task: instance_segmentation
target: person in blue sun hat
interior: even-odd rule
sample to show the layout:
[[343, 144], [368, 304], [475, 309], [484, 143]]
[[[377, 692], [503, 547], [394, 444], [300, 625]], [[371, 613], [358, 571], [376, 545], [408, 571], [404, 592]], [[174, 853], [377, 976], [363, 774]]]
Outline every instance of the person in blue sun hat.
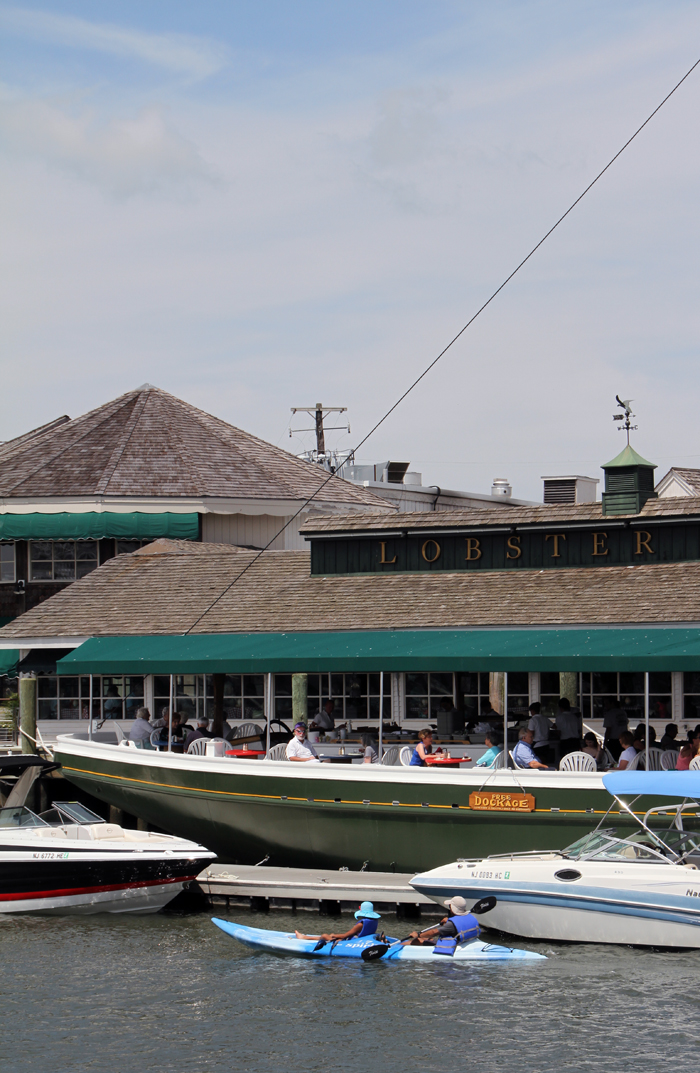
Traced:
[[378, 922], [381, 918], [380, 914], [374, 911], [373, 903], [369, 901], [363, 901], [354, 915], [357, 922], [352, 928], [345, 933], [341, 934], [328, 933], [319, 935], [306, 935], [296, 930], [295, 935], [297, 939], [312, 940], [336, 941], [357, 938], [364, 938], [374, 935], [377, 930]]

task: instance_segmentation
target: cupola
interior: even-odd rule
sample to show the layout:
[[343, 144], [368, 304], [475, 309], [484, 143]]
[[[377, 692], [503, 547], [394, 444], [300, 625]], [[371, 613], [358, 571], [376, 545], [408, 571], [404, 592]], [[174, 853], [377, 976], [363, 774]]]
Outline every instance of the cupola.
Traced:
[[654, 487], [654, 471], [657, 467], [643, 458], [628, 444], [619, 455], [602, 467], [605, 473], [605, 490], [602, 494], [602, 515], [638, 514], [648, 499], [657, 497]]

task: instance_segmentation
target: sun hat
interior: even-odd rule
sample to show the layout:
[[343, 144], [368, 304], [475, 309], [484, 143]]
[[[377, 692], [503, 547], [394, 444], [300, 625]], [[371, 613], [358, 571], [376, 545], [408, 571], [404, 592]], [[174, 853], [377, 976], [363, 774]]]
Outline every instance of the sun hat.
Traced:
[[355, 919], [369, 918], [376, 919], [380, 919], [381, 915], [374, 911], [373, 903], [369, 901], [365, 901], [361, 903], [359, 910], [354, 913]]
[[466, 900], [460, 896], [456, 896], [444, 901], [443, 905], [452, 910], [455, 915], [461, 915], [465, 914], [469, 911]]

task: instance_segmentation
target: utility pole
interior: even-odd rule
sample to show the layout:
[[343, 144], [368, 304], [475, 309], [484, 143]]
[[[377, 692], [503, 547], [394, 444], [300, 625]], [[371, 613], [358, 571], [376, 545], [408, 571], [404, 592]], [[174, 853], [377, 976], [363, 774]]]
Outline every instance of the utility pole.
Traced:
[[[313, 407], [301, 407], [291, 408], [292, 415], [298, 412], [304, 412], [314, 417], [315, 425], [313, 429], [302, 429], [292, 430], [291, 425], [289, 431], [290, 439], [295, 433], [313, 431], [316, 435], [316, 450], [320, 462], [325, 455], [325, 439], [324, 416], [335, 412], [342, 413], [347, 411], [347, 407], [324, 407], [322, 403], [318, 403]], [[350, 424], [346, 426], [331, 426], [329, 430], [346, 430], [350, 434]]]

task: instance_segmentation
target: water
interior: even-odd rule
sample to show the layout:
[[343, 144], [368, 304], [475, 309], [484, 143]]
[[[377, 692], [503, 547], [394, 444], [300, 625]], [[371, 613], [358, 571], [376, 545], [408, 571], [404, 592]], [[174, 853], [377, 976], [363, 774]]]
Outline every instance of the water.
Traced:
[[[14, 1073], [29, 1071], [119, 1073], [244, 1070], [248, 1073], [364, 1073], [377, 1069], [384, 1073], [501, 1073], [581, 1071], [616, 1073], [696, 1069], [700, 952], [674, 953], [625, 948], [521, 943], [550, 957], [533, 965], [418, 965], [282, 958], [250, 951], [218, 932], [205, 915], [140, 917], [0, 918], [2, 1039], [0, 1045], [3, 1068]], [[322, 920], [315, 914], [262, 916], [240, 911], [237, 918], [254, 926], [317, 931]], [[400, 935], [411, 928], [386, 916], [386, 929]]]

